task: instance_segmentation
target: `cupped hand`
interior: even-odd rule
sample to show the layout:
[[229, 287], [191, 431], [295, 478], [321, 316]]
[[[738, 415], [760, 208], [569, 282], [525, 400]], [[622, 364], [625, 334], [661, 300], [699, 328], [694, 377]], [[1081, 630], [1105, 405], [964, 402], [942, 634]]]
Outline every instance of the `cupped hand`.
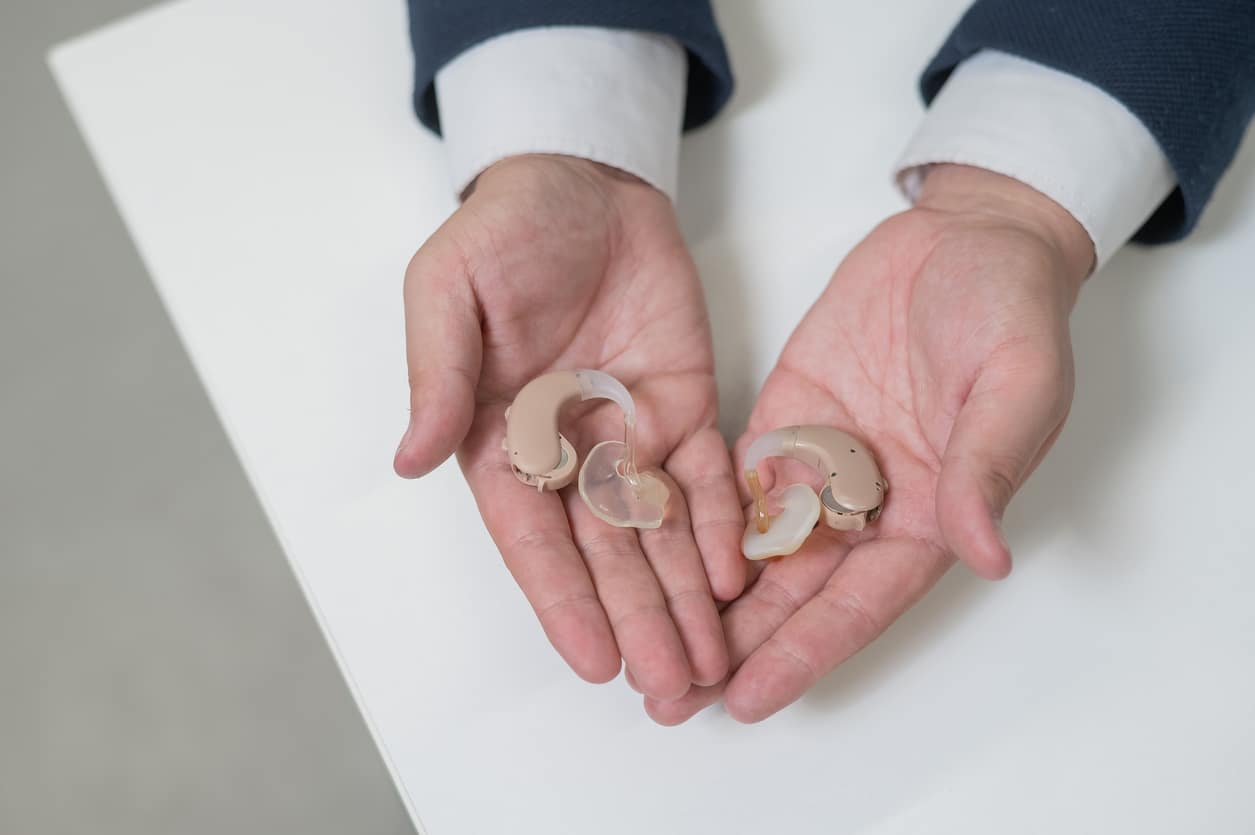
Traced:
[[733, 672], [726, 684], [695, 689], [678, 701], [646, 699], [646, 710], [660, 723], [678, 723], [722, 696], [730, 715], [742, 721], [760, 721], [798, 698], [820, 678], [874, 639], [929, 589], [957, 558], [982, 577], [997, 579], [1011, 571], [1011, 556], [999, 524], [1006, 505], [1054, 442], [1068, 413], [1074, 387], [1068, 317], [1093, 260], [1093, 247], [1083, 228], [1060, 206], [1014, 180], [974, 168], [940, 165], [929, 174], [916, 207], [886, 221], [852, 251], [796, 330], [763, 387], [739, 450], [760, 433], [789, 424], [826, 424], [854, 433], [870, 444], [890, 485], [881, 517], [861, 533], [850, 534], [819, 527], [800, 552], [766, 565], [745, 594], [722, 613]]
[[[623, 659], [637, 687], [652, 698], [675, 699], [692, 686], [715, 684], [727, 674], [727, 651], [714, 598], [731, 599], [741, 592], [746, 572], [739, 556], [741, 510], [727, 449], [716, 428], [717, 405], [709, 324], [700, 286], [667, 197], [635, 177], [569, 156], [524, 156], [501, 161], [484, 172], [463, 204], [419, 250], [406, 272], [405, 301], [412, 416], [393, 465], [403, 477], [423, 476], [455, 451], [489, 532], [555, 648], [580, 677], [599, 683], [616, 677]], [[502, 448], [506, 408], [525, 383], [548, 370], [601, 369], [630, 388], [638, 410], [639, 468], [659, 468], [671, 484], [671, 499], [662, 528], [650, 531], [615, 528], [593, 517], [572, 485], [558, 494], [532, 490], [514, 478]], [[582, 456], [599, 441], [624, 437], [623, 418], [616, 405], [571, 409], [562, 429]]]

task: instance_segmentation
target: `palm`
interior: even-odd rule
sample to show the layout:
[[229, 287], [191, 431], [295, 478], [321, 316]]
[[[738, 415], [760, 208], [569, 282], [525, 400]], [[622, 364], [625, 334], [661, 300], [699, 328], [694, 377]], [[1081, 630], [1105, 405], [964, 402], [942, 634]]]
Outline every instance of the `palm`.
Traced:
[[[411, 319], [411, 367], [423, 369], [427, 346], [474, 331], [473, 345], [441, 370], [419, 370], [415, 392], [439, 392], [443, 376], [450, 403], [420, 429], [438, 440], [459, 439], [458, 456], [491, 534], [555, 646], [582, 677], [598, 681], [614, 677], [622, 657], [645, 692], [673, 698], [694, 682], [710, 684], [725, 674], [727, 655], [710, 586], [726, 598], [739, 593], [744, 576], [735, 551], [738, 507], [728, 454], [717, 431], [712, 349], [702, 293], [667, 199], [651, 188], [582, 161], [531, 158], [487, 174], [465, 204], [420, 253], [411, 272], [438, 277], [412, 282], [439, 296], [438, 276], [458, 275], [451, 309], [438, 320]], [[585, 367], [607, 371], [630, 388], [638, 409], [638, 464], [660, 469], [675, 482], [664, 527], [646, 532], [612, 528], [594, 518], [571, 489], [558, 496], [527, 490], [513, 477], [501, 448], [505, 410], [523, 385], [545, 371]], [[565, 417], [562, 429], [581, 455], [599, 441], [623, 436], [623, 418], [613, 404], [602, 404]], [[404, 443], [397, 468], [417, 474], [433, 461], [409, 459]], [[419, 440], [408, 453], [438, 460], [440, 444]]]
[[[615, 375], [632, 390], [642, 412], [641, 441], [654, 464], [659, 464], [697, 433], [710, 427], [716, 403], [709, 327], [696, 271], [677, 231], [668, 201], [648, 187], [611, 201], [594, 186], [560, 168], [542, 175], [565, 181], [549, 185], [552, 196], [544, 202], [523, 203], [499, 200], [490, 194], [481, 205], [482, 190], [468, 199], [462, 239], [476, 265], [473, 284], [480, 308], [483, 348], [482, 366], [477, 387], [478, 411], [508, 404], [521, 387], [544, 370], [593, 367]], [[574, 438], [594, 442], [622, 431], [622, 417], [610, 406], [573, 426]]]
[[[960, 552], [978, 567], [999, 549], [983, 495], [968, 463], [970, 439], [991, 428], [990, 415], [1013, 416], [1045, 431], [1024, 461], [1006, 463], [1011, 475], [991, 489], [1013, 491], [1045, 452], [1065, 417], [1072, 375], [1066, 325], [1070, 301], [1060, 288], [1051, 253], [1014, 225], [961, 222], [942, 214], [913, 210], [888, 220], [853, 251], [792, 336], [762, 390], [739, 449], [763, 432], [792, 423], [832, 425], [852, 431], [870, 444], [890, 484], [883, 513], [875, 524], [856, 536], [820, 527], [797, 554], [767, 565], [748, 592], [725, 612], [724, 621], [734, 673], [723, 694], [731, 712], [743, 719], [761, 719], [798, 697], [820, 677], [873, 639], [936, 582]], [[720, 694], [716, 687], [668, 705], [650, 701], [646, 708], [662, 722], [680, 721]]]
[[[1014, 319], [1004, 284], [979, 273], [997, 274], [1002, 265], [989, 263], [989, 233], [968, 234], [934, 248], [941, 231], [928, 217], [911, 212], [889, 220], [852, 253], [789, 340], [757, 401], [743, 443], [781, 424], [812, 423], [847, 427], [872, 444], [893, 490], [881, 519], [862, 539], [910, 538], [945, 551], [936, 513], [937, 480], [948, 440], [968, 391], [986, 363], [1014, 334], [997, 323]], [[961, 273], [969, 287], [985, 284], [987, 296], [953, 293], [954, 275]], [[956, 253], [969, 249], [984, 253], [976, 264]], [[849, 537], [833, 537], [848, 544]]]

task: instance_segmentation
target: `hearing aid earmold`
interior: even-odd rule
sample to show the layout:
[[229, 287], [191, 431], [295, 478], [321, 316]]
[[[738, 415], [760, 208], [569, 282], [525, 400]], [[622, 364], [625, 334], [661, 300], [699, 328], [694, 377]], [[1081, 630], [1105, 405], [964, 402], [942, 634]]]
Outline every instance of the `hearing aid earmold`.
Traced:
[[[870, 452], [861, 441], [835, 428], [819, 426], [791, 426], [775, 430], [758, 437], [748, 449], [745, 461], [745, 477], [754, 501], [754, 513], [747, 525], [742, 542], [742, 550], [747, 559], [756, 560], [791, 554], [798, 550], [821, 518], [828, 527], [839, 530], [861, 530], [880, 515], [888, 485]], [[807, 484], [792, 484], [778, 496], [783, 511], [775, 517], [770, 516], [757, 468], [762, 461], [771, 457], [785, 457], [798, 460], [816, 469], [824, 479], [824, 486], [818, 493]]]
[[662, 525], [670, 490], [655, 474], [638, 472], [635, 460], [635, 405], [627, 389], [615, 377], [599, 371], [579, 370], [547, 373], [526, 384], [506, 411], [506, 435], [503, 443], [513, 472], [520, 481], [541, 491], [558, 491], [577, 478], [578, 456], [572, 444], [557, 430], [560, 412], [571, 403], [594, 399], [610, 399], [623, 410], [625, 425], [624, 441], [606, 440], [593, 447], [578, 470], [578, 485], [581, 496], [594, 515], [613, 526], [653, 529]]

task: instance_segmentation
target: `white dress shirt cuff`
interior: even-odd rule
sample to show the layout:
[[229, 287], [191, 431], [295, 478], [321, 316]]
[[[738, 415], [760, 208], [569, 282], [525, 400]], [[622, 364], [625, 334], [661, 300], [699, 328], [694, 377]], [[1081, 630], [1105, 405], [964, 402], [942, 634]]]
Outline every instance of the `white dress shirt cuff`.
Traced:
[[435, 84], [452, 185], [458, 195], [487, 167], [506, 157], [532, 153], [561, 154], [586, 158], [634, 174], [674, 199], [687, 80], [687, 55], [672, 38], [640, 32], [584, 27], [546, 27], [514, 31], [485, 41], [464, 52], [437, 73]]
[[995, 51], [983, 51], [961, 63], [946, 83], [896, 166], [896, 180], [908, 198], [915, 200], [929, 164], [956, 163], [979, 167], [1017, 179], [1060, 204], [1082, 225], [1094, 244], [1098, 268], [1137, 231], [1176, 186], [1176, 178], [1162, 150], [1142, 122], [1114, 98], [1088, 82], [1025, 59]]

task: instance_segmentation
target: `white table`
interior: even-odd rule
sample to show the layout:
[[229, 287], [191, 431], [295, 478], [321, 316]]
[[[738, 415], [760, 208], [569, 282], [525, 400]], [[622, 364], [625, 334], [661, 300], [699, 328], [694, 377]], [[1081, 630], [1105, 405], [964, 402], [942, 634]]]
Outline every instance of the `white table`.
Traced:
[[[716, 709], [675, 730], [652, 726], [622, 682], [598, 689], [577, 681], [551, 649], [494, 551], [454, 465], [416, 484], [395, 479], [388, 464], [406, 417], [399, 279], [409, 255], [452, 208], [438, 142], [418, 128], [408, 109], [411, 68], [401, 0], [181, 0], [58, 48], [51, 61], [119, 206], [414, 816], [428, 833], [767, 833], [1250, 832], [1255, 825], [1255, 537], [1252, 357], [1255, 351], [1255, 149], [1249, 141], [1196, 235], [1184, 246], [1123, 252], [1085, 291], [1074, 321], [1080, 380], [1075, 411], [1057, 449], [1014, 505], [1008, 527], [1020, 561], [1011, 580], [992, 588], [957, 570], [880, 641], [767, 724], [741, 727]], [[680, 210], [713, 305], [725, 431], [733, 434], [800, 311], [773, 289], [788, 286], [813, 297], [843, 254], [879, 219], [903, 205], [887, 181], [893, 158], [919, 117], [914, 78], [961, 10], [964, 0], [836, 4], [728, 2], [719, 7], [742, 84], [733, 106], [713, 126], [685, 140]]]

